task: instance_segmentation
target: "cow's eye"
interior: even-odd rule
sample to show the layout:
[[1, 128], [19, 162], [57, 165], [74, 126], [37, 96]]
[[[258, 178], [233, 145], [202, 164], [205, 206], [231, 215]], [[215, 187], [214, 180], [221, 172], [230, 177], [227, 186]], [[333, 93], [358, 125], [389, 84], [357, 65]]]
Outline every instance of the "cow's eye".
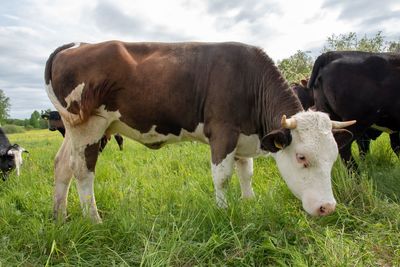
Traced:
[[296, 159], [299, 164], [304, 165], [302, 166], [306, 168], [310, 165], [308, 160], [307, 160], [306, 156], [300, 153], [296, 153]]

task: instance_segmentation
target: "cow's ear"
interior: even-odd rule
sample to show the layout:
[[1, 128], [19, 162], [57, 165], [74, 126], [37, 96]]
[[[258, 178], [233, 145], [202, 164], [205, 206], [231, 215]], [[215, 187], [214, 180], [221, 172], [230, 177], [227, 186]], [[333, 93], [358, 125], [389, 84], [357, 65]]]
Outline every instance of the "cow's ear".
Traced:
[[49, 119], [49, 115], [47, 114], [43, 114], [41, 115], [42, 119], [48, 120]]
[[345, 129], [333, 129], [332, 132], [337, 144], [339, 149], [343, 148], [346, 145], [353, 140], [353, 134], [349, 131]]
[[276, 130], [272, 131], [262, 138], [261, 143], [261, 149], [266, 150], [274, 153], [284, 148], [290, 144], [292, 140], [291, 134], [289, 129], [278, 129], [280, 130]]
[[309, 80], [303, 79], [302, 78], [301, 83], [302, 86], [307, 88], [308, 81]]

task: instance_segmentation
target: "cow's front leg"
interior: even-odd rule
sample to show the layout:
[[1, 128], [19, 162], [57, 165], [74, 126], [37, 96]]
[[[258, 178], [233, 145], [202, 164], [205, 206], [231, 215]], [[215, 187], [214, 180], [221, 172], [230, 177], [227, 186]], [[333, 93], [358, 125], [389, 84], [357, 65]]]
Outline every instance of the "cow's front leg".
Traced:
[[217, 206], [221, 208], [227, 208], [226, 192], [226, 188], [232, 174], [234, 165], [235, 157], [235, 151], [237, 143], [238, 135], [237, 133], [225, 130], [220, 130], [215, 133], [211, 135], [210, 141], [211, 151], [211, 167], [215, 191], [216, 199]]
[[349, 143], [342, 147], [339, 151], [341, 157], [347, 167], [352, 167], [355, 169], [359, 168], [358, 167], [356, 162], [353, 157], [351, 152], [351, 148], [352, 142], [349, 142]]
[[253, 165], [253, 159], [251, 158], [238, 158], [240, 159], [236, 159], [235, 164], [236, 162], [236, 168], [240, 183], [241, 191], [242, 195], [242, 199], [249, 199], [255, 197], [252, 187]]
[[83, 212], [84, 216], [89, 216], [91, 220], [97, 223], [101, 223], [101, 219], [98, 212], [95, 199], [94, 190], [94, 177], [95, 179], [94, 171], [99, 151], [99, 142], [96, 143], [78, 147], [73, 150], [71, 156], [71, 166], [77, 179], [77, 187], [81, 205]]
[[66, 220], [67, 212], [67, 201], [68, 193], [73, 174], [72, 170], [69, 163], [71, 153], [69, 136], [67, 135], [64, 140], [56, 156], [54, 170], [55, 170], [54, 185], [54, 200], [53, 215], [55, 220], [62, 221]]

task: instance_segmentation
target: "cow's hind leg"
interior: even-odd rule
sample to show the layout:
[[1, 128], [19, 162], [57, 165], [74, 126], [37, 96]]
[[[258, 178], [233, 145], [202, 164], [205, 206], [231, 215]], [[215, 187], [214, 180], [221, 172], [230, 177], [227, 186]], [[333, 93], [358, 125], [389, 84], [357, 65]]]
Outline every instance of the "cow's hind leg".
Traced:
[[254, 197], [254, 193], [252, 187], [253, 165], [253, 159], [251, 158], [240, 158], [235, 160], [236, 166], [236, 170], [238, 175], [243, 199], [249, 199]]
[[99, 148], [101, 140], [109, 124], [107, 120], [100, 116], [94, 116], [89, 119], [89, 121], [84, 124], [69, 128], [66, 130], [71, 132], [71, 140], [72, 144], [71, 149], [71, 167], [77, 180], [77, 187], [81, 205], [84, 216], [88, 216], [95, 222], [101, 222], [101, 219], [98, 213], [94, 192], [95, 167], [99, 153]]
[[84, 216], [88, 216], [95, 222], [102, 222], [98, 212], [95, 199], [94, 190], [94, 180], [95, 176], [94, 172], [95, 166], [99, 152], [100, 138], [96, 142], [88, 144], [81, 146], [74, 147], [71, 154], [71, 167], [77, 180], [77, 187], [81, 205], [83, 212]]
[[67, 215], [67, 201], [68, 193], [73, 173], [69, 163], [71, 153], [70, 142], [69, 136], [67, 135], [62, 144], [56, 156], [55, 161], [55, 165], [54, 169], [55, 173], [54, 190], [54, 201], [53, 214], [55, 219], [60, 221], [64, 221]]
[[216, 197], [216, 202], [218, 207], [225, 208], [227, 207], [226, 195], [226, 188], [230, 178], [232, 175], [235, 158], [235, 151], [237, 143], [238, 137], [238, 133], [234, 131], [230, 131], [226, 129], [221, 129], [217, 131], [212, 132], [210, 140], [211, 152], [211, 167]]

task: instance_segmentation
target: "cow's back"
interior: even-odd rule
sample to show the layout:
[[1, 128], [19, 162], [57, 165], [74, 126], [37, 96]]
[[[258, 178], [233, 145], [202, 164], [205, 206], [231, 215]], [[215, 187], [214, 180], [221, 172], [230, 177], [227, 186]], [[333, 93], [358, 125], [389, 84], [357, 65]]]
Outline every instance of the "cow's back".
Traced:
[[396, 59], [393, 54], [381, 53], [359, 53], [340, 57], [320, 69], [319, 74], [319, 80], [315, 83], [314, 90], [317, 110], [328, 112], [337, 119], [356, 119], [358, 123], [367, 125], [373, 123], [385, 124], [385, 121], [390, 117], [391, 122], [400, 127], [400, 117], [395, 114], [400, 114], [400, 69], [396, 64]]
[[[120, 120], [141, 132], [148, 132], [156, 124], [158, 133], [169, 134], [178, 134], [182, 128], [193, 132], [198, 125], [211, 117], [215, 120], [229, 120], [238, 124], [246, 124], [244, 128], [246, 132], [254, 132], [256, 127], [245, 119], [251, 117], [254, 99], [253, 91], [249, 90], [255, 77], [260, 73], [258, 53], [258, 48], [238, 43], [178, 43], [174, 44], [156, 43], [127, 43], [112, 41], [98, 44], [83, 44], [60, 51], [54, 58], [52, 65], [52, 87], [60, 103], [72, 113], [79, 114], [81, 107], [78, 103], [67, 103], [66, 101], [79, 84], [85, 84], [82, 93], [82, 103], [85, 99], [89, 102], [90, 109], [96, 109], [103, 105], [107, 111], [118, 111], [121, 115]], [[91, 96], [88, 92], [94, 92]]]

